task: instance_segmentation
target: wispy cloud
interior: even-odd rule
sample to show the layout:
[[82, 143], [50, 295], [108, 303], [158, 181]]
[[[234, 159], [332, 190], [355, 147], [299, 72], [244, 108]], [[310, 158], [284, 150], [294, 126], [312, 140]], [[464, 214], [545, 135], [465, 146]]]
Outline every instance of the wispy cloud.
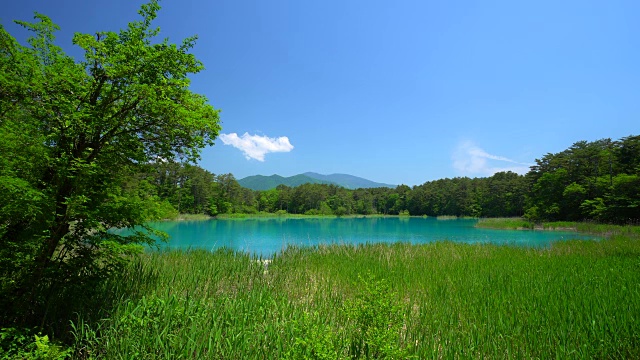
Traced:
[[235, 133], [231, 133], [229, 134], [220, 134], [219, 137], [225, 145], [230, 145], [241, 150], [247, 159], [254, 159], [263, 162], [264, 160], [265, 154], [275, 152], [290, 152], [294, 147], [286, 136], [275, 138], [271, 138], [266, 136], [252, 135], [245, 133], [241, 136], [239, 136]]
[[[502, 171], [510, 171], [521, 174], [527, 173], [532, 164], [522, 163], [503, 156], [495, 155], [489, 153], [472, 142], [468, 141], [464, 141], [458, 145], [452, 156], [453, 164], [454, 168], [463, 175], [489, 176]], [[512, 165], [504, 164], [506, 162]]]

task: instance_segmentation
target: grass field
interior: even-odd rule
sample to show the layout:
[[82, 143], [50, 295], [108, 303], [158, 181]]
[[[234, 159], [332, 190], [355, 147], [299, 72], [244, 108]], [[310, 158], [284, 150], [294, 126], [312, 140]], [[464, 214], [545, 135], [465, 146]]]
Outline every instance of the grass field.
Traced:
[[443, 242], [423, 245], [379, 244], [360, 246], [339, 245], [310, 248], [291, 248], [270, 259], [257, 259], [244, 254], [223, 250], [212, 253], [202, 251], [146, 253], [103, 289], [105, 299], [113, 299], [94, 320], [79, 318], [74, 322], [75, 351], [78, 358], [265, 359], [421, 358], [640, 358], [640, 244], [637, 227], [599, 229], [612, 235], [604, 241], [569, 241], [557, 243], [546, 249], [531, 249], [490, 245], [468, 245]]

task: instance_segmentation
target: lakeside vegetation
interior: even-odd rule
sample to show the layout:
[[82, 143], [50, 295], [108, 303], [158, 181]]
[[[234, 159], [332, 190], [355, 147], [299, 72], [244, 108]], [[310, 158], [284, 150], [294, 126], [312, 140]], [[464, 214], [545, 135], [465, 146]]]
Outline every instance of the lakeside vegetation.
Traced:
[[640, 237], [640, 226], [636, 225], [626, 225], [604, 224], [592, 222], [581, 222], [561, 221], [537, 223], [521, 218], [485, 218], [479, 220], [475, 227], [484, 228], [516, 230], [569, 230], [606, 236], [619, 235], [634, 237]]
[[72, 348], [78, 358], [123, 358], [135, 353], [140, 358], [309, 358], [313, 359], [382, 358], [637, 358], [640, 354], [640, 272], [638, 266], [640, 239], [616, 235], [605, 241], [570, 241], [557, 243], [547, 249], [529, 249], [506, 246], [460, 244], [445, 242], [421, 245], [398, 244], [332, 245], [310, 248], [290, 248], [265, 262], [242, 253], [220, 250], [216, 252], [192, 251], [155, 252], [143, 254], [95, 294], [106, 300], [98, 313], [74, 319]]
[[[157, 358], [468, 358], [640, 358], [640, 262], [639, 227], [562, 222], [583, 219], [624, 224], [640, 220], [640, 136], [578, 143], [561, 153], [544, 155], [526, 176], [504, 171], [482, 179], [459, 178], [430, 181], [418, 186], [351, 190], [332, 185], [306, 184], [257, 192], [240, 187], [232, 174], [216, 175], [194, 165], [203, 146], [212, 145], [220, 130], [218, 113], [203, 96], [189, 91], [189, 78], [204, 68], [191, 52], [195, 36], [177, 45], [156, 38], [160, 30], [151, 25], [160, 7], [154, 0], [140, 8], [141, 18], [119, 32], [75, 35], [73, 41], [85, 55], [78, 62], [55, 45], [56, 24], [39, 13], [34, 23], [17, 22], [33, 34], [24, 46], [0, 26], [0, 209], [0, 355], [4, 358], [32, 359]], [[606, 241], [568, 241], [543, 249], [525, 249], [506, 246], [457, 244], [446, 242], [422, 245], [397, 244], [339, 245], [287, 249], [266, 260], [231, 251], [143, 252], [143, 246], [164, 235], [148, 227], [148, 221], [175, 218], [191, 221], [216, 216], [241, 219], [247, 216], [387, 216], [433, 216], [445, 221], [459, 217], [524, 216], [524, 220], [488, 220], [480, 225], [508, 228], [546, 226], [607, 234]], [[113, 228], [133, 228], [129, 236], [108, 232]]]
[[212, 219], [212, 217], [208, 215], [204, 214], [180, 214], [175, 217], [175, 218], [168, 219], [166, 220], [183, 221], [203, 221]]
[[575, 226], [583, 231], [607, 236], [601, 241], [569, 240], [552, 244], [549, 248], [525, 248], [487, 244], [462, 244], [445, 241], [420, 245], [405, 244], [327, 245], [287, 249], [267, 259], [229, 250], [159, 251], [136, 254], [110, 277], [105, 277], [91, 288], [76, 287], [57, 295], [48, 308], [56, 322], [48, 328], [58, 335], [50, 342], [33, 329], [2, 328], [0, 346], [9, 354], [34, 354], [40, 351], [53, 359], [71, 357], [78, 359], [122, 358], [137, 354], [135, 358], [283, 358], [287, 359], [410, 358], [635, 358], [640, 356], [640, 308], [640, 227], [576, 223], [550, 223], [546, 228]]
[[295, 187], [279, 186], [271, 190], [256, 191], [241, 187], [232, 174], [215, 175], [197, 166], [170, 162], [148, 164], [140, 167], [137, 176], [129, 181], [129, 187], [144, 189], [148, 197], [163, 203], [168, 211], [202, 213], [214, 216], [220, 214], [248, 214], [281, 213], [315, 215], [393, 215], [479, 217], [524, 217], [527, 221], [537, 223], [547, 221], [589, 221], [624, 224], [640, 220], [640, 136], [629, 136], [618, 140], [604, 139], [591, 142], [578, 141], [562, 152], [544, 155], [525, 176], [509, 172], [499, 172], [487, 178], [472, 178], [463, 177], [431, 181], [412, 187], [401, 185], [394, 188], [364, 188], [352, 190], [333, 185], [321, 184], [303, 184]]
[[263, 218], [267, 219], [272, 218], [298, 218], [302, 219], [317, 218], [361, 218], [384, 217], [397, 217], [403, 215], [395, 215], [373, 214], [366, 215], [354, 214], [341, 216], [328, 214], [291, 214], [284, 211], [280, 211], [275, 213], [264, 212], [254, 213], [241, 213], [219, 214], [214, 218], [221, 219], [259, 219]]
[[506, 229], [512, 230], [527, 229], [533, 229], [535, 224], [522, 218], [518, 217], [519, 218], [484, 218], [479, 220], [475, 226], [479, 228]]

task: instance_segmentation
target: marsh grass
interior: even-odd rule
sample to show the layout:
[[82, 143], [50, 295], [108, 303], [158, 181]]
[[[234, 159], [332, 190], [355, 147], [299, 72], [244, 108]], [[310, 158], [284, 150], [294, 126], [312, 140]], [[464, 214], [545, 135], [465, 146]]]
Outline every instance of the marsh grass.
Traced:
[[357, 214], [343, 215], [311, 214], [293, 214], [285, 212], [277, 212], [273, 213], [265, 212], [261, 212], [253, 214], [238, 213], [226, 214], [219, 214], [215, 218], [228, 220], [241, 219], [261, 219], [282, 218], [305, 219], [314, 219], [318, 218], [321, 219], [350, 218], [372, 218], [399, 217], [399, 215], [372, 214], [366, 215]]
[[481, 218], [475, 226], [479, 228], [504, 229], [510, 229], [514, 230], [523, 229], [534, 229], [534, 224], [528, 221], [521, 218], [515, 217], [517, 218]]
[[477, 222], [476, 227], [482, 228], [505, 229], [517, 230], [524, 229], [547, 230], [567, 230], [599, 235], [609, 236], [616, 235], [622, 235], [634, 238], [640, 238], [640, 226], [636, 225], [623, 225], [603, 224], [591, 222], [570, 222], [566, 221], [548, 222], [537, 224], [518, 217], [513, 218], [482, 218]]
[[640, 358], [640, 239], [617, 233], [604, 241], [564, 241], [542, 250], [492, 245], [469, 245], [443, 242], [421, 245], [404, 244], [326, 245], [310, 248], [291, 247], [270, 259], [256, 259], [245, 254], [224, 250], [214, 252], [194, 251], [148, 252], [131, 265], [123, 275], [103, 290], [118, 299], [98, 320], [75, 320], [76, 356], [80, 358], [240, 358], [244, 359], [307, 358], [582, 358]]
[[456, 220], [459, 218], [455, 215], [439, 215], [438, 217], [437, 215], [437, 220]]
[[169, 220], [178, 221], [203, 221], [212, 219], [212, 217], [208, 215], [204, 214], [180, 214], [176, 217], [174, 218]]

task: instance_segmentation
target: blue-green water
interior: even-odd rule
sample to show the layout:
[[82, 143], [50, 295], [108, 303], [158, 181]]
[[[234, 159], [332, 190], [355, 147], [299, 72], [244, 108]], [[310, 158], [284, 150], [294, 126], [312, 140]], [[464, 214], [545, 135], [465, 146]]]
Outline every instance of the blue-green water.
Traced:
[[152, 227], [170, 234], [169, 243], [161, 243], [159, 247], [177, 249], [198, 248], [212, 250], [223, 247], [248, 252], [256, 255], [269, 256], [283, 249], [288, 245], [309, 246], [324, 244], [350, 244], [408, 242], [418, 244], [444, 240], [465, 243], [481, 243], [510, 244], [518, 246], [537, 247], [548, 246], [551, 242], [572, 239], [591, 239], [595, 237], [570, 232], [550, 231], [481, 229], [473, 227], [477, 221], [473, 219], [439, 220], [435, 218], [406, 218], [391, 217], [387, 218], [311, 218], [307, 219], [279, 218], [230, 220], [186, 221], [173, 221], [152, 223]]

